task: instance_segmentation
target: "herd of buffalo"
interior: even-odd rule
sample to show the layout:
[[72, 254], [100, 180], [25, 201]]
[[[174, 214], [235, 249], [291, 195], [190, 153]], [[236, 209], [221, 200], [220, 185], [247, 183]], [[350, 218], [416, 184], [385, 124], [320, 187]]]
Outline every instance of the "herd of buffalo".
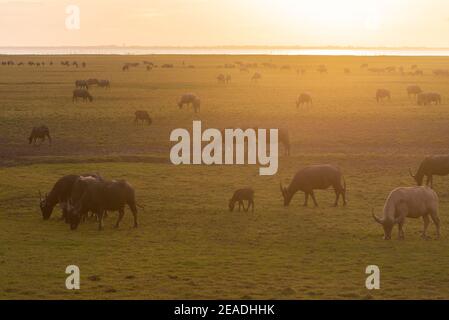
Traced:
[[[49, 219], [55, 206], [59, 204], [62, 211], [62, 219], [74, 229], [91, 214], [98, 220], [100, 231], [103, 227], [103, 219], [108, 211], [118, 211], [119, 215], [114, 227], [118, 227], [124, 215], [125, 206], [129, 206], [134, 218], [134, 227], [138, 227], [137, 216], [137, 206], [134, 188], [125, 180], [109, 181], [96, 174], [84, 174], [82, 175], [67, 175], [57, 180], [50, 192], [40, 199], [40, 207], [44, 221]], [[382, 217], [372, 214], [375, 221], [383, 226], [385, 239], [390, 239], [393, 227], [397, 224], [400, 238], [404, 238], [403, 225], [406, 218], [422, 218], [424, 223], [422, 238], [427, 238], [427, 229], [431, 218], [435, 225], [438, 238], [440, 234], [440, 220], [438, 216], [438, 196], [433, 189], [433, 175], [449, 175], [449, 156], [429, 156], [422, 161], [415, 174], [409, 171], [417, 186], [401, 187], [394, 189], [389, 195], [385, 203]], [[279, 185], [284, 205], [288, 206], [296, 192], [303, 192], [305, 196], [304, 206], [308, 205], [309, 196], [313, 199], [314, 206], [318, 206], [314, 191], [332, 188], [335, 192], [334, 206], [338, 205], [340, 198], [346, 206], [346, 183], [340, 168], [333, 165], [323, 164], [306, 166], [297, 172], [288, 186]], [[89, 79], [76, 81], [73, 93], [73, 102], [80, 98], [86, 101], [94, 101], [88, 89], [93, 86], [109, 88], [111, 83], [107, 80]], [[237, 189], [229, 201], [229, 209], [233, 211], [236, 203], [247, 212], [251, 207], [254, 211], [254, 190], [250, 188]], [[423, 92], [419, 86], [414, 85], [406, 88], [408, 96], [415, 98], [418, 105], [441, 104], [441, 94], [431, 92]], [[178, 102], [179, 109], [191, 105], [195, 113], [200, 112], [201, 101], [195, 94], [186, 94], [181, 96]], [[29, 143], [36, 143], [36, 139], [51, 141], [49, 128], [45, 126], [34, 127], [29, 137]], [[152, 120], [147, 111], [139, 110], [135, 112], [135, 123], [141, 122], [151, 124]], [[307, 93], [301, 93], [296, 102], [297, 107], [312, 104], [312, 96]], [[391, 92], [386, 89], [377, 89], [375, 96], [377, 102], [392, 98]], [[289, 156], [290, 146], [287, 131], [280, 130], [279, 137]], [[225, 84], [230, 82], [232, 78], [229, 74], [218, 74], [217, 82]], [[394, 72], [397, 68], [369, 68], [369, 72]], [[123, 66], [122, 71], [128, 71], [133, 67], [137, 67], [139, 63], [128, 63]], [[256, 82], [262, 79], [262, 75], [256, 71], [250, 80]], [[434, 70], [434, 75], [443, 76], [449, 75], [445, 70]], [[243, 72], [254, 65], [249, 64], [245, 65], [236, 63]], [[423, 75], [422, 71], [413, 65], [413, 75]], [[326, 66], [319, 66], [317, 70], [320, 74], [328, 72]], [[147, 71], [156, 66], [145, 60]], [[296, 72], [303, 75], [306, 72], [302, 69]], [[345, 68], [344, 73], [349, 74], [351, 69]], [[163, 68], [172, 68], [174, 65], [164, 65]], [[2, 62], [2, 65], [11, 65], [11, 62]], [[231, 64], [224, 68], [234, 68]], [[67, 62], [63, 65], [75, 65]], [[263, 67], [274, 67], [268, 64]], [[360, 68], [368, 68], [367, 64]], [[426, 185], [422, 185], [426, 177]], [[245, 201], [249, 204], [245, 208]]]

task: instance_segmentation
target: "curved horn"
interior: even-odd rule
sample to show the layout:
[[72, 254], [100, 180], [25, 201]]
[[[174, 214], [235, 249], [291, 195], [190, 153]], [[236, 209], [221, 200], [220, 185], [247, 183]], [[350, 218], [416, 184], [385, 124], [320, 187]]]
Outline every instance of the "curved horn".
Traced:
[[372, 215], [375, 221], [380, 224], [383, 225], [383, 221], [377, 217], [374, 213], [374, 208], [372, 208]]
[[409, 169], [409, 173], [412, 178], [415, 178], [415, 174], [414, 176], [410, 168]]

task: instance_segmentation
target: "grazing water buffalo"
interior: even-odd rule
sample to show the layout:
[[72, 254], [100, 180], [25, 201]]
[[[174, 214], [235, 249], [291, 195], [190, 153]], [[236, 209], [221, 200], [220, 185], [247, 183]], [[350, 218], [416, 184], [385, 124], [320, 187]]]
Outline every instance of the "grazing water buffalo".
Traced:
[[259, 82], [257, 81], [260, 80], [262, 77], [260, 73], [256, 72], [252, 77], [251, 80], [255, 82]]
[[407, 87], [407, 93], [409, 97], [410, 99], [410, 97], [419, 95], [422, 91], [420, 87], [421, 86], [413, 85]]
[[75, 230], [83, 217], [87, 216], [87, 212], [91, 211], [97, 215], [99, 222], [99, 230], [103, 230], [103, 217], [105, 211], [119, 211], [119, 216], [114, 228], [118, 228], [124, 214], [125, 206], [127, 204], [134, 216], [134, 227], [138, 227], [137, 218], [137, 212], [134, 189], [129, 183], [124, 180], [114, 181], [99, 181], [95, 179], [79, 177], [75, 182], [69, 201], [68, 220], [71, 229]]
[[[336, 196], [334, 206], [337, 206], [340, 195], [342, 195], [343, 201], [343, 205], [346, 205], [346, 184], [339, 168], [332, 165], [311, 165], [299, 170], [295, 175], [291, 183], [287, 188], [283, 187], [281, 182], [280, 187], [284, 201], [284, 206], [288, 206], [296, 192], [301, 191], [305, 193], [305, 199], [304, 206], [307, 206], [309, 194], [311, 196], [314, 202], [315, 206], [318, 206], [314, 194], [314, 190], [323, 190], [333, 186]], [[343, 179], [343, 186], [342, 182]]]
[[100, 84], [99, 83], [99, 80], [94, 78], [90, 78], [92, 79], [89, 79], [86, 81], [89, 86], [96, 85]]
[[88, 85], [87, 81], [83, 80], [76, 80], [75, 83], [76, 88], [83, 88], [88, 89], [89, 85]]
[[219, 84], [220, 83], [224, 84], [226, 81], [225, 75], [224, 74], [220, 74], [217, 76], [217, 80]]
[[49, 129], [47, 126], [43, 125], [42, 126], [36, 127], [33, 128], [30, 135], [28, 139], [29, 140], [29, 144], [34, 143], [32, 144], [36, 144], [36, 140], [38, 139], [42, 140], [41, 141], [42, 144], [47, 136], [50, 146], [51, 144], [51, 138], [50, 134]]
[[108, 80], [99, 80], [98, 83], [98, 87], [105, 88], [110, 88], [110, 81]]
[[87, 90], [83, 89], [76, 89], [73, 91], [73, 95], [72, 100], [74, 102], [78, 100], [78, 98], [82, 98], [85, 103], [88, 99], [91, 103], [93, 100], [93, 98]]
[[134, 123], [137, 124], [138, 124], [138, 121], [142, 121], [143, 123], [147, 122], [148, 125], [151, 125], [152, 121], [152, 120], [147, 111], [141, 110], [139, 110], [135, 112], [135, 116]]
[[383, 218], [378, 218], [373, 211], [372, 216], [377, 223], [381, 224], [384, 230], [384, 239], [387, 240], [391, 239], [392, 230], [395, 224], [398, 224], [399, 235], [400, 240], [404, 238], [403, 224], [405, 223], [405, 218], [423, 218], [424, 226], [422, 237], [427, 238], [426, 232], [429, 224], [429, 214], [432, 219], [436, 227], [437, 236], [439, 239], [440, 233], [440, 220], [438, 214], [438, 196], [432, 189], [422, 186], [416, 187], [402, 187], [394, 189], [389, 195], [385, 203], [383, 211]]
[[[67, 211], [67, 202], [71, 194], [73, 186], [75, 182], [80, 176], [78, 175], [67, 175], [57, 180], [57, 181], [48, 195], [47, 193], [43, 199], [39, 190], [40, 200], [40, 207], [43, 219], [47, 221], [50, 217], [54, 208], [58, 203], [61, 208], [63, 213], [62, 218], [66, 219]], [[92, 177], [101, 180], [103, 179], [99, 175], [91, 174], [85, 174], [80, 177]]]
[[178, 102], [178, 106], [181, 110], [184, 105], [192, 105], [195, 113], [199, 112], [200, 110], [201, 101], [200, 100], [196, 95], [192, 94], [183, 94]]
[[301, 93], [303, 94], [300, 94], [296, 102], [296, 104], [297, 108], [298, 108], [304, 104], [309, 105], [313, 103], [312, 101], [312, 97], [309, 94], [305, 93]]
[[433, 175], [444, 176], [449, 175], [449, 156], [445, 155], [437, 155], [435, 156], [429, 156], [424, 159], [421, 163], [415, 175], [414, 176], [410, 168], [409, 171], [410, 175], [415, 179], [416, 182], [420, 187], [423, 183], [423, 179], [426, 175], [426, 185], [428, 186], [430, 182], [431, 189], [433, 186]]
[[430, 104], [435, 103], [436, 105], [441, 104], [441, 95], [437, 93], [419, 93], [417, 97], [417, 101], [418, 105], [425, 105], [423, 106]]
[[[251, 188], [242, 188], [244, 189], [239, 189], [234, 192], [233, 196], [229, 201], [229, 209], [232, 213], [233, 209], [234, 211], [235, 203], [238, 203], [238, 210], [240, 211], [242, 206], [245, 212], [247, 212], [252, 206], [252, 210], [254, 213], [254, 190]], [[248, 201], [248, 207], [246, 208], [245, 209], [244, 201]]]
[[388, 100], [391, 100], [391, 94], [389, 90], [383, 89], [378, 89], [376, 92], [376, 100], [378, 103], [386, 98], [388, 98]]
[[323, 65], [320, 65], [317, 69], [317, 70], [320, 74], [327, 73], [328, 73], [327, 67]]

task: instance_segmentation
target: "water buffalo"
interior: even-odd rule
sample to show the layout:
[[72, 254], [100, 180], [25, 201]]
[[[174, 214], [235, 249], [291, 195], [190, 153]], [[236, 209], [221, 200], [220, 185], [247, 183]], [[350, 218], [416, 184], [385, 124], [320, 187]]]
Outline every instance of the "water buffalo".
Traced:
[[[78, 175], [67, 175], [57, 180], [50, 192], [43, 198], [39, 190], [40, 200], [40, 207], [43, 219], [47, 221], [50, 217], [54, 208], [58, 203], [61, 208], [63, 213], [62, 218], [66, 219], [67, 211], [67, 202], [71, 194], [73, 186], [75, 182], [80, 176]], [[99, 175], [93, 174], [85, 174], [81, 177], [93, 177], [100, 180], [102, 179]]]
[[[336, 195], [334, 206], [337, 206], [340, 195], [342, 195], [343, 205], [346, 205], [346, 184], [339, 168], [332, 165], [324, 164], [326, 165], [314, 165], [308, 166], [298, 171], [295, 175], [289, 186], [287, 188], [283, 187], [281, 182], [280, 188], [284, 201], [284, 206], [288, 206], [290, 203], [294, 195], [297, 191], [301, 191], [305, 193], [305, 199], [304, 206], [307, 206], [309, 194], [311, 196], [314, 202], [315, 206], [318, 206], [314, 194], [314, 190], [323, 190], [332, 186]], [[342, 182], [343, 179], [343, 186]]]
[[218, 83], [222, 83], [222, 84], [226, 83], [226, 78], [224, 74], [219, 74], [217, 77], [217, 79]]
[[29, 144], [34, 143], [32, 144], [36, 144], [36, 140], [38, 139], [42, 140], [41, 141], [42, 144], [47, 136], [50, 146], [51, 144], [51, 138], [50, 134], [49, 129], [47, 126], [43, 125], [42, 126], [36, 127], [33, 128], [30, 135], [28, 139], [29, 140]]
[[151, 125], [152, 121], [152, 120], [147, 111], [141, 110], [139, 110], [135, 112], [135, 116], [134, 123], [136, 124], [139, 122], [137, 121], [142, 121], [143, 123], [147, 122], [148, 125]]
[[100, 181], [96, 179], [86, 178], [80, 177], [75, 181], [71, 195], [68, 202], [69, 206], [67, 217], [71, 229], [75, 231], [83, 217], [87, 216], [87, 212], [91, 211], [97, 215], [99, 222], [99, 230], [103, 230], [103, 220], [104, 212], [109, 211], [119, 211], [119, 216], [114, 228], [118, 228], [124, 214], [125, 206], [127, 204], [134, 216], [134, 227], [138, 227], [137, 218], [137, 211], [134, 188], [130, 184], [124, 180]]
[[430, 104], [435, 103], [436, 105], [441, 104], [441, 95], [437, 93], [419, 93], [417, 97], [417, 101], [418, 105], [425, 105], [423, 106]]
[[298, 108], [304, 104], [309, 105], [313, 103], [312, 101], [312, 97], [309, 94], [305, 93], [301, 93], [303, 94], [300, 94], [296, 102], [296, 104], [297, 108]]
[[110, 88], [110, 81], [108, 80], [99, 80], [98, 83], [98, 87], [105, 88]]
[[376, 92], [376, 100], [378, 103], [386, 98], [388, 98], [388, 100], [391, 100], [391, 94], [389, 90], [383, 89], [378, 89]]
[[83, 80], [76, 80], [75, 83], [76, 88], [83, 88], [88, 89], [89, 85], [88, 85], [87, 81]]
[[262, 77], [260, 73], [256, 72], [257, 73], [254, 73], [251, 79], [252, 81], [257, 82], [258, 82], [258, 79], [259, 81]]
[[410, 99], [410, 97], [419, 95], [422, 91], [420, 87], [421, 86], [414, 85], [412, 85], [407, 87], [407, 93], [409, 97]]
[[78, 98], [82, 98], [85, 103], [88, 99], [91, 103], [93, 100], [93, 98], [87, 90], [83, 89], [76, 89], [73, 91], [73, 95], [72, 100], [74, 102], [78, 100]]
[[192, 94], [183, 94], [178, 102], [178, 106], [181, 110], [184, 105], [192, 105], [195, 113], [199, 112], [200, 110], [201, 101], [200, 100], [196, 95]]
[[[251, 188], [242, 188], [244, 189], [239, 189], [234, 192], [233, 197], [229, 200], [229, 204], [228, 204], [230, 212], [234, 211], [235, 203], [238, 203], [238, 210], [240, 211], [242, 206], [245, 212], [247, 212], [252, 206], [252, 210], [254, 213], [254, 190]], [[246, 208], [245, 209], [244, 201], [248, 201], [248, 207]]]
[[410, 168], [409, 172], [412, 178], [414, 178], [419, 187], [422, 185], [424, 176], [426, 176], [426, 185], [428, 186], [430, 182], [431, 189], [433, 186], [433, 175], [444, 176], [449, 175], [449, 156], [445, 155], [438, 155], [434, 156], [429, 156], [424, 159], [421, 163], [415, 175], [414, 176]]
[[99, 80], [94, 78], [90, 78], [92, 79], [89, 79], [86, 81], [89, 86], [96, 85], [100, 84], [99, 83]]
[[429, 214], [432, 219], [436, 227], [437, 236], [439, 239], [440, 233], [440, 220], [438, 214], [438, 196], [432, 189], [422, 186], [416, 187], [402, 187], [394, 189], [389, 195], [385, 203], [383, 211], [383, 217], [379, 218], [373, 212], [372, 215], [374, 219], [377, 223], [381, 224], [384, 230], [384, 239], [387, 240], [391, 239], [392, 230], [395, 224], [398, 224], [399, 234], [400, 239], [404, 238], [403, 226], [405, 222], [405, 218], [423, 218], [424, 226], [422, 237], [427, 238], [426, 232], [429, 224]]

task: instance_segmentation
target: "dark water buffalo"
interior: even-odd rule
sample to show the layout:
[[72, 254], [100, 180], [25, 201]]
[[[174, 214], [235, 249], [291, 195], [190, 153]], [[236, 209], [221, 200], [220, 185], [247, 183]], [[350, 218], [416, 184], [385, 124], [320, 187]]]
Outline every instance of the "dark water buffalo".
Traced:
[[192, 94], [183, 94], [178, 102], [178, 106], [181, 110], [182, 109], [184, 105], [192, 105], [195, 113], [196, 113], [200, 111], [201, 102], [199, 98], [196, 95]]
[[391, 239], [392, 230], [395, 224], [398, 224], [399, 232], [399, 238], [404, 239], [403, 225], [406, 218], [418, 218], [422, 217], [424, 222], [424, 229], [422, 235], [423, 238], [427, 238], [426, 234], [429, 223], [429, 216], [431, 217], [436, 227], [437, 237], [440, 237], [440, 220], [438, 214], [439, 199], [437, 195], [431, 188], [419, 186], [420, 187], [403, 187], [394, 189], [389, 195], [385, 203], [383, 211], [383, 216], [379, 219], [373, 212], [372, 214], [374, 219], [377, 223], [381, 224], [384, 230], [384, 239], [387, 240]]
[[[340, 195], [342, 195], [343, 201], [343, 205], [346, 205], [346, 184], [339, 168], [335, 166], [325, 164], [327, 165], [314, 165], [308, 166], [298, 171], [290, 184], [287, 188], [283, 187], [281, 182], [280, 187], [284, 201], [284, 206], [288, 206], [296, 192], [301, 191], [305, 193], [305, 199], [304, 206], [307, 206], [309, 194], [311, 196], [314, 202], [315, 206], [318, 206], [314, 194], [314, 190], [323, 190], [332, 186], [335, 191], [336, 197], [334, 206], [337, 206]], [[343, 179], [343, 185], [341, 184]]]
[[88, 89], [89, 87], [88, 83], [86, 82], [88, 81], [82, 80], [76, 80], [75, 83], [76, 88], [81, 88]]
[[410, 168], [409, 171], [410, 175], [415, 179], [416, 182], [420, 187], [423, 183], [423, 179], [425, 175], [426, 179], [426, 185], [430, 185], [433, 189], [433, 175], [441, 176], [445, 176], [449, 174], [449, 156], [445, 155], [437, 155], [435, 156], [429, 156], [424, 159], [421, 163], [415, 175], [414, 176]]
[[73, 95], [72, 100], [74, 102], [78, 100], [78, 98], [82, 98], [85, 103], [88, 99], [91, 103], [93, 100], [93, 98], [87, 90], [83, 89], [76, 89], [73, 91]]
[[305, 93], [301, 93], [303, 94], [300, 94], [296, 102], [296, 105], [298, 108], [303, 105], [306, 104], [308, 105], [314, 103], [312, 102], [312, 98], [309, 94]]
[[108, 80], [99, 80], [98, 83], [98, 87], [105, 88], [110, 88], [110, 81]]
[[141, 110], [139, 110], [135, 112], [135, 116], [134, 123], [136, 124], [139, 122], [137, 121], [142, 121], [143, 123], [147, 122], [148, 125], [151, 125], [152, 121], [152, 120], [147, 111]]
[[41, 143], [43, 143], [46, 137], [48, 138], [50, 146], [51, 144], [51, 139], [50, 132], [48, 127], [44, 125], [41, 126], [33, 128], [30, 135], [28, 139], [30, 145], [31, 143], [36, 144], [37, 139], [41, 140]]
[[99, 83], [99, 80], [95, 78], [90, 78], [92, 79], [89, 79], [86, 81], [89, 86], [96, 85], [100, 84]]
[[71, 229], [75, 230], [78, 226], [82, 218], [90, 211], [97, 215], [99, 222], [99, 230], [103, 230], [103, 216], [106, 211], [119, 211], [119, 216], [115, 226], [117, 229], [124, 215], [125, 205], [128, 205], [134, 216], [134, 227], [138, 227], [137, 218], [137, 212], [134, 188], [124, 180], [114, 181], [101, 181], [88, 177], [80, 177], [75, 181], [69, 201], [69, 207], [67, 217]]
[[[253, 212], [254, 212], [254, 190], [251, 188], [243, 188], [235, 191], [232, 198], [229, 200], [229, 204], [228, 205], [231, 212], [233, 211], [236, 203], [238, 203], [238, 210], [240, 211], [242, 206], [245, 212], [247, 212], [251, 207]], [[245, 209], [244, 201], [248, 201], [248, 207], [246, 208]]]
[[437, 105], [440, 104], [441, 104], [441, 95], [437, 93], [419, 93], [417, 97], [417, 101], [418, 105], [428, 105], [433, 103]]
[[421, 90], [420, 86], [414, 85], [407, 87], [407, 93], [409, 97], [416, 96], [422, 93], [422, 88]]
[[[67, 214], [67, 203], [72, 191], [73, 186], [75, 182], [80, 176], [78, 175], [67, 175], [57, 180], [57, 181], [49, 193], [43, 198], [39, 190], [40, 200], [40, 207], [43, 219], [47, 221], [50, 217], [54, 208], [58, 203], [61, 208], [63, 213], [62, 217], [65, 219]], [[93, 174], [85, 174], [81, 177], [92, 177], [100, 180], [102, 179], [99, 175]]]
[[386, 98], [389, 100], [391, 100], [391, 94], [389, 90], [383, 89], [378, 89], [376, 92], [376, 100], [378, 103]]

